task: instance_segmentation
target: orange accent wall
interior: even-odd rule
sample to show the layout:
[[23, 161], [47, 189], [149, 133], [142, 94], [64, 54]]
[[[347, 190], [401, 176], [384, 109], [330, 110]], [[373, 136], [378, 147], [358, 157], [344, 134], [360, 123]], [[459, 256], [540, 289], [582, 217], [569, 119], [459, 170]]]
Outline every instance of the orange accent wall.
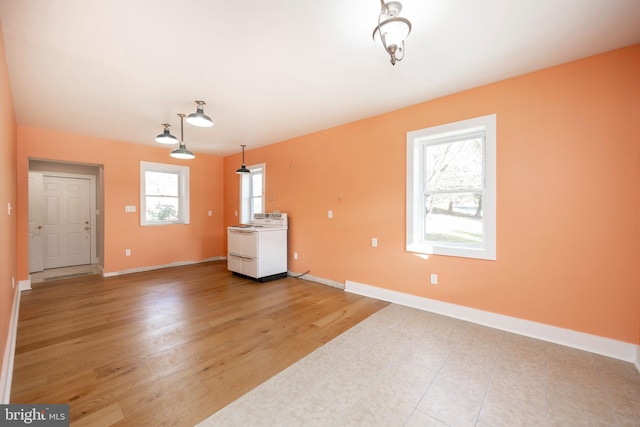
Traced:
[[[4, 360], [5, 343], [7, 342], [10, 320], [15, 293], [18, 287], [16, 269], [16, 165], [16, 123], [10, 86], [2, 30], [0, 25], [0, 360]], [[7, 209], [9, 202], [13, 208], [9, 216]], [[15, 288], [12, 287], [12, 278], [16, 278]]]
[[[246, 152], [246, 164], [266, 163], [266, 210], [289, 212], [289, 270], [339, 282], [353, 281], [628, 342], [640, 342], [640, 45], [634, 45], [377, 116]], [[405, 251], [406, 132], [483, 115], [497, 113], [497, 261], [487, 261], [441, 256], [419, 257]], [[237, 223], [239, 183], [233, 172], [240, 164], [240, 154], [224, 158], [225, 225]], [[428, 285], [431, 272], [439, 274], [438, 286]], [[371, 248], [371, 237], [378, 237], [378, 248]], [[327, 219], [327, 210], [333, 210], [333, 219]], [[292, 259], [295, 250], [300, 259]]]
[[[196, 153], [196, 159], [187, 161], [174, 160], [168, 156], [170, 149], [89, 137], [54, 131], [18, 126], [18, 180], [18, 216], [17, 231], [18, 273], [22, 280], [28, 277], [27, 221], [28, 217], [28, 159], [33, 158], [99, 165], [103, 165], [104, 221], [104, 257], [102, 261], [105, 273], [109, 273], [183, 262], [200, 261], [213, 257], [224, 256], [224, 241], [222, 207], [223, 190], [222, 157]], [[139, 219], [140, 197], [140, 160], [190, 166], [190, 225], [153, 226], [141, 227]], [[136, 205], [137, 213], [125, 213], [125, 205]], [[131, 249], [132, 256], [125, 256], [125, 249]], [[207, 216], [210, 209], [213, 216]]]

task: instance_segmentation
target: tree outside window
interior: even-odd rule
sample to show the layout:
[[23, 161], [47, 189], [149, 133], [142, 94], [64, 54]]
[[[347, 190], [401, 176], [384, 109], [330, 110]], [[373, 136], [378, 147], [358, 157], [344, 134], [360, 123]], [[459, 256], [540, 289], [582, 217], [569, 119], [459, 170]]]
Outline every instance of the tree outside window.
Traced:
[[496, 260], [496, 114], [455, 122], [414, 131], [407, 134], [407, 220], [406, 225], [407, 251], [428, 254], [446, 255]]
[[189, 167], [148, 162], [141, 162], [141, 174], [140, 178], [141, 186], [141, 225], [185, 224], [189, 224]]

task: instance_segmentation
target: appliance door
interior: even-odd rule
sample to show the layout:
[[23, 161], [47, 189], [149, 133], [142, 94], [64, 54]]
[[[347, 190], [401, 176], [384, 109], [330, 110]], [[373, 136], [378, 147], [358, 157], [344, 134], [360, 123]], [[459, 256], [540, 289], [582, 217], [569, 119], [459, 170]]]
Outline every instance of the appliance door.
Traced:
[[228, 250], [229, 254], [235, 255], [248, 258], [256, 258], [258, 253], [258, 233], [259, 232], [239, 229], [228, 229]]
[[258, 260], [254, 258], [250, 258], [229, 254], [228, 257], [228, 270], [248, 276], [258, 278]]

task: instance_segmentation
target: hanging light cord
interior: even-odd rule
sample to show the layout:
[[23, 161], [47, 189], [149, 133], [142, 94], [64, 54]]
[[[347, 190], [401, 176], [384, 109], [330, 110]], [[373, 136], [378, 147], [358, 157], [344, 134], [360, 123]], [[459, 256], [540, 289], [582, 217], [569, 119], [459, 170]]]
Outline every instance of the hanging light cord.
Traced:
[[183, 135], [183, 128], [184, 114], [182, 114], [181, 116], [180, 114], [181, 122], [181, 139], [180, 143], [183, 144], [184, 140]]

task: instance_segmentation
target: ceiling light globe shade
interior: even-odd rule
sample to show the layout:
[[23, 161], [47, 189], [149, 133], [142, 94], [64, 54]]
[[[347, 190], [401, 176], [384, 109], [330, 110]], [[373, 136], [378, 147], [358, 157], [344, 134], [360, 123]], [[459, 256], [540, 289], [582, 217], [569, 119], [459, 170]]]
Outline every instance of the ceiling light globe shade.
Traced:
[[235, 172], [238, 174], [248, 174], [252, 172], [247, 168], [246, 168], [244, 164], [243, 164], [241, 168], [240, 168]]
[[170, 156], [170, 157], [179, 159], [183, 159], [187, 160], [196, 158], [195, 157], [195, 156], [192, 152], [188, 150], [184, 144], [181, 144], [179, 147], [171, 151]]
[[402, 4], [398, 1], [392, 1], [385, 3], [384, 7], [383, 7], [381, 12], [383, 16], [388, 17], [393, 17], [399, 14], [402, 10]]
[[213, 121], [209, 116], [205, 115], [202, 109], [198, 108], [196, 112], [188, 115], [186, 119], [187, 123], [195, 126], [202, 127], [209, 127], [213, 126]]
[[165, 129], [163, 133], [156, 136], [155, 141], [161, 144], [171, 145], [176, 144], [178, 144], [178, 141], [176, 137], [170, 134], [168, 129]]
[[411, 31], [411, 24], [407, 19], [403, 18], [395, 17], [386, 20], [374, 29], [373, 38], [376, 42], [383, 43], [380, 39], [381, 32], [384, 37], [384, 41], [383, 45], [386, 47], [394, 45], [400, 47]]

